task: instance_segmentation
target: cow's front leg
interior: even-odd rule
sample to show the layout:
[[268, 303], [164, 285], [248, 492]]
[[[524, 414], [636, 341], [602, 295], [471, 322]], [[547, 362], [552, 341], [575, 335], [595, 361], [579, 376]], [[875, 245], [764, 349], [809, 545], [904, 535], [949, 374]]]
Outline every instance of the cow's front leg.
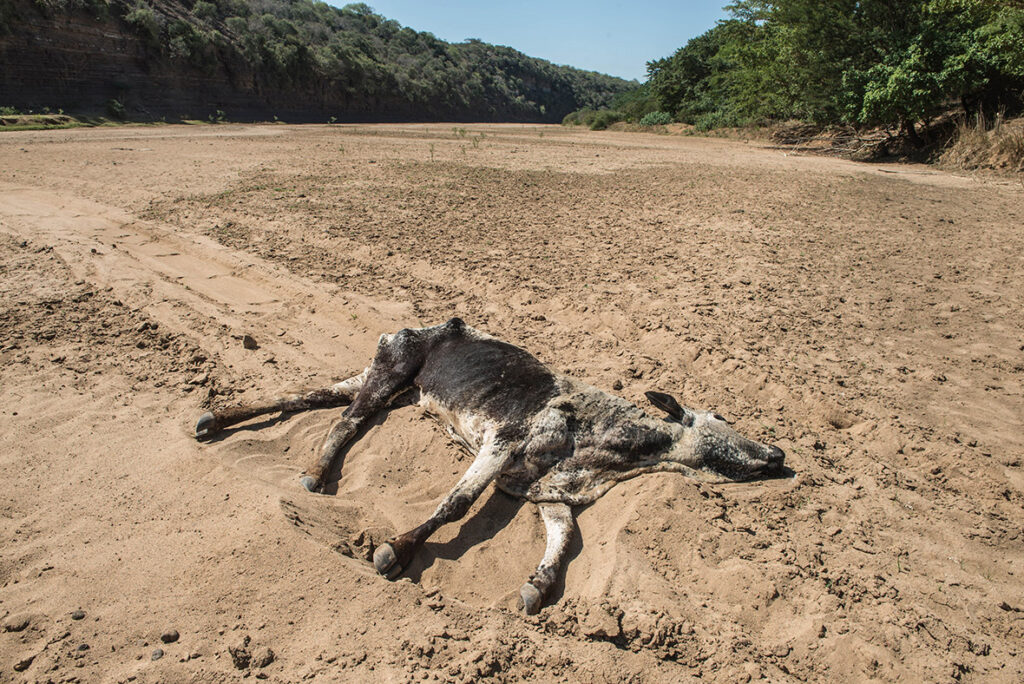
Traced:
[[374, 554], [374, 565], [379, 574], [394, 580], [408, 565], [419, 548], [442, 525], [462, 518], [487, 486], [511, 460], [511, 449], [502, 441], [491, 435], [485, 442], [468, 470], [441, 503], [427, 521], [415, 528], [390, 540], [378, 548]]
[[574, 527], [574, 517], [568, 504], [540, 504], [539, 506], [546, 530], [547, 540], [545, 554], [537, 569], [520, 591], [521, 607], [528, 615], [537, 614], [545, 597], [556, 580], [568, 550]]
[[379, 353], [368, 371], [356, 397], [333, 426], [315, 453], [314, 457], [300, 479], [301, 485], [311, 492], [322, 492], [326, 478], [344, 448], [356, 435], [369, 419], [387, 407], [394, 398], [412, 388], [410, 380], [410, 364], [406, 362], [396, 365], [381, 361]]
[[367, 375], [368, 369], [361, 373], [329, 387], [282, 397], [260, 403], [228, 407], [204, 413], [199, 419], [195, 428], [195, 435], [198, 440], [210, 439], [226, 428], [258, 416], [276, 412], [286, 413], [321, 408], [335, 407], [350, 403], [357, 395]]

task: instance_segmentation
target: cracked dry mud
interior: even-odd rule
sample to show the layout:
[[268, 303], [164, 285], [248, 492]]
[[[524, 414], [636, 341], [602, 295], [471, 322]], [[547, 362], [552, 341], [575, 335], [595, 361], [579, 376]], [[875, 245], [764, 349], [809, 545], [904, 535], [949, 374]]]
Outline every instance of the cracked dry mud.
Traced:
[[[562, 681], [1020, 681], [1024, 676], [1024, 424], [1023, 188], [1012, 181], [952, 175], [929, 167], [862, 165], [725, 140], [568, 130], [547, 126], [265, 126], [131, 127], [0, 135], [0, 473], [0, 679], [7, 681], [235, 681], [250, 672], [269, 681], [323, 680]], [[189, 432], [207, 407], [328, 383], [364, 367], [381, 333], [455, 316], [532, 351], [552, 367], [642, 404], [644, 390], [670, 391], [687, 404], [719, 411], [751, 437], [780, 444], [796, 476], [788, 480], [714, 487], [664, 473], [623, 482], [582, 512], [567, 574], [540, 615], [525, 618], [514, 611], [518, 589], [544, 552], [543, 525], [534, 509], [489, 488], [465, 520], [441, 529], [396, 584], [377, 578], [369, 561], [381, 541], [424, 520], [469, 462], [416, 407], [400, 407], [378, 420], [347, 454], [335, 495], [317, 497], [298, 490], [296, 475], [337, 412], [321, 411], [263, 421], [200, 446]], [[181, 635], [173, 644], [158, 641], [169, 628]]]

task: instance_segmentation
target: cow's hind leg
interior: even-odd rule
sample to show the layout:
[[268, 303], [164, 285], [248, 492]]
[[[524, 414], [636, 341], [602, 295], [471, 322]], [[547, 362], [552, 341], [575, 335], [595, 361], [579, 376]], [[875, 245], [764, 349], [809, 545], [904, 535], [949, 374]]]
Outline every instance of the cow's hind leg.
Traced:
[[258, 416], [272, 413], [300, 411], [341, 406], [352, 402], [364, 383], [368, 370], [329, 387], [278, 398], [266, 403], [229, 407], [205, 413], [199, 418], [194, 432], [197, 439], [209, 439], [227, 427], [237, 424]]
[[547, 540], [545, 554], [537, 569], [520, 591], [521, 606], [526, 614], [532, 615], [538, 612], [545, 597], [556, 580], [568, 550], [574, 527], [574, 518], [570, 507], [565, 504], [540, 504], [539, 506], [546, 530]]
[[374, 565], [379, 574], [393, 580], [405, 569], [420, 546], [442, 525], [462, 518], [487, 486], [511, 460], [511, 450], [501, 441], [493, 437], [487, 439], [467, 471], [426, 522], [415, 528], [390, 540], [378, 548], [374, 554]]

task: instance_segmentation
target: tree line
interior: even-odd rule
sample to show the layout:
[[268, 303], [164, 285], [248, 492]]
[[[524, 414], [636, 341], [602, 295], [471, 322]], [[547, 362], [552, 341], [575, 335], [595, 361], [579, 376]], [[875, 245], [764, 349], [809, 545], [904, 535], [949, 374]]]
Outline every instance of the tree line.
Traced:
[[669, 57], [649, 62], [647, 84], [615, 101], [613, 117], [637, 121], [652, 111], [702, 129], [797, 120], [826, 125], [883, 126], [901, 130], [911, 140], [919, 143], [919, 127], [955, 107], [970, 113], [1020, 112], [1024, 104], [1024, 0], [740, 0], [726, 7], [729, 17], [690, 41]]

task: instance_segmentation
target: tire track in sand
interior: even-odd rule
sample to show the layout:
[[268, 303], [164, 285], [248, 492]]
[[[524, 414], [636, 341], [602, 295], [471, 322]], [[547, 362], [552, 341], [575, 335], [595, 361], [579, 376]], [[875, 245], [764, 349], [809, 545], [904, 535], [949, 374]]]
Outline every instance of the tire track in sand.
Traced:
[[[315, 385], [362, 369], [374, 353], [378, 332], [421, 323], [413, 318], [411, 306], [374, 300], [336, 288], [332, 293], [257, 257], [231, 251], [206, 237], [174, 230], [136, 217], [127, 211], [70, 195], [0, 183], [0, 230], [18, 239], [49, 244], [73, 269], [75, 277], [112, 290], [113, 294], [131, 307], [140, 309], [167, 329], [194, 336], [252, 389], [245, 398], [254, 399], [307, 385]], [[329, 416], [301, 416], [267, 431], [240, 431], [208, 447], [223, 460], [246, 473], [282, 487], [285, 494], [292, 494], [295, 472], [303, 466], [306, 455], [288, 445], [315, 443]], [[244, 349], [238, 339], [242, 332], [252, 334], [261, 344], [257, 352]], [[196, 412], [181, 416], [182, 435], [190, 442]]]

